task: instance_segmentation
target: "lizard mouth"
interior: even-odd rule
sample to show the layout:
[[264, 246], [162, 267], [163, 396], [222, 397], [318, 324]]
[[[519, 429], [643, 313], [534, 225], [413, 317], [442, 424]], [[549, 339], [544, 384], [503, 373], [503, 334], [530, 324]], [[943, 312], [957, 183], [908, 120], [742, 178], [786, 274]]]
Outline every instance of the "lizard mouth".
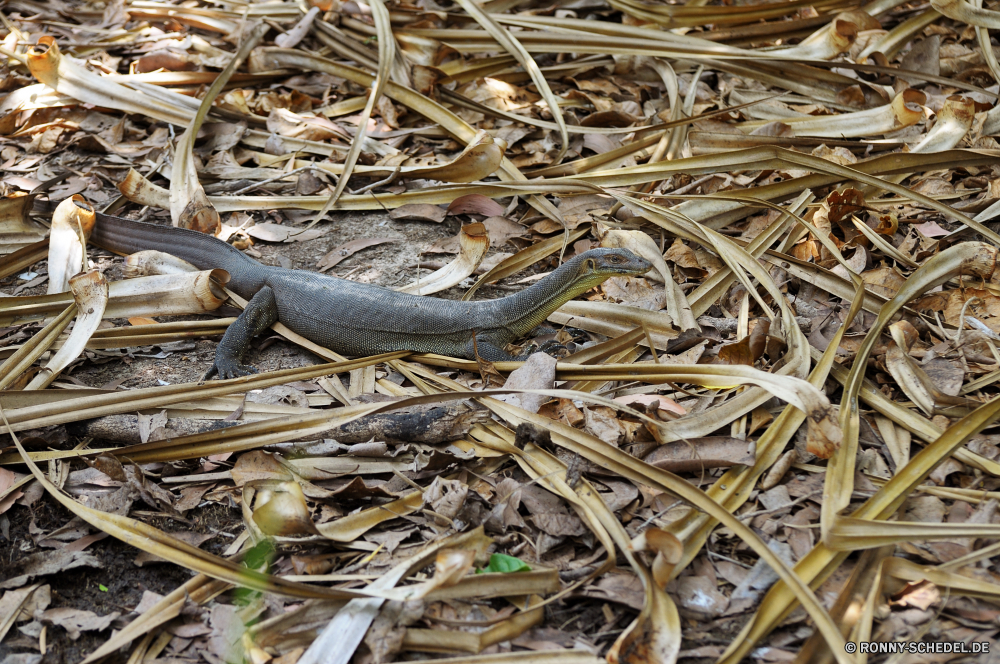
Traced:
[[640, 275], [649, 271], [653, 266], [651, 262], [640, 256], [630, 251], [622, 249], [605, 250], [595, 250], [590, 254], [585, 254], [586, 259], [582, 263], [583, 273], [602, 279], [614, 276], [623, 276]]
[[638, 257], [627, 264], [619, 265], [610, 265], [606, 266], [607, 272], [618, 275], [642, 275], [649, 271], [654, 266], [648, 261]]

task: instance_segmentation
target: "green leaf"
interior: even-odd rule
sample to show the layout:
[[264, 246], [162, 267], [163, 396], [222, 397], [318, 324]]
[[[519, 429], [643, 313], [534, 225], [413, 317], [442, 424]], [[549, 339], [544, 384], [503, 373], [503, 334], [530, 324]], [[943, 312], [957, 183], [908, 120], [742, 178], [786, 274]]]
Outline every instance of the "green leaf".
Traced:
[[513, 573], [525, 571], [531, 571], [531, 567], [519, 559], [515, 557], [502, 554], [491, 554], [490, 560], [488, 566], [481, 570], [477, 570], [476, 574], [485, 573]]
[[108, 588], [102, 584], [99, 584], [99, 590], [102, 592], [108, 592]]
[[[244, 553], [243, 564], [246, 568], [260, 572], [269, 573], [276, 551], [274, 543], [271, 539], [265, 538]], [[246, 587], [240, 587], [233, 590], [233, 601], [237, 606], [245, 607], [256, 601], [261, 597], [262, 593]]]

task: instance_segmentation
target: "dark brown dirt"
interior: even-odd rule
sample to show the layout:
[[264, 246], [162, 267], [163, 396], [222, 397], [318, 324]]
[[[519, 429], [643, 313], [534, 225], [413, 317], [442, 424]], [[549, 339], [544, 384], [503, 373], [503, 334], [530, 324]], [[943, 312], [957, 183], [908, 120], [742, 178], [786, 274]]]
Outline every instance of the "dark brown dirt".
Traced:
[[[126, 615], [138, 604], [146, 590], [165, 595], [191, 578], [192, 572], [171, 564], [154, 564], [138, 567], [134, 562], [138, 550], [110, 537], [90, 545], [86, 550], [101, 561], [101, 568], [80, 567], [70, 573], [53, 575], [37, 579], [51, 586], [51, 608], [71, 608], [91, 611], [101, 616], [116, 612]], [[31, 509], [16, 504], [8, 513], [11, 541], [0, 544], [0, 569], [26, 556], [45, 551], [35, 545], [28, 531], [29, 524], [33, 517], [37, 527], [47, 533], [58, 528], [73, 518], [71, 513], [43, 497]], [[63, 628], [50, 626], [47, 633], [47, 651], [42, 664], [75, 664], [102, 645], [110, 636], [110, 629], [103, 632], [83, 632], [77, 641], [71, 640]], [[239, 513], [214, 504], [189, 517], [198, 532], [214, 532], [239, 520]], [[0, 660], [13, 653], [37, 653], [37, 641], [18, 633], [15, 627], [0, 646]], [[202, 545], [212, 551], [229, 545], [220, 537]], [[126, 661], [128, 652], [122, 651], [105, 661], [115, 664]], [[168, 529], [171, 524], [155, 524]]]

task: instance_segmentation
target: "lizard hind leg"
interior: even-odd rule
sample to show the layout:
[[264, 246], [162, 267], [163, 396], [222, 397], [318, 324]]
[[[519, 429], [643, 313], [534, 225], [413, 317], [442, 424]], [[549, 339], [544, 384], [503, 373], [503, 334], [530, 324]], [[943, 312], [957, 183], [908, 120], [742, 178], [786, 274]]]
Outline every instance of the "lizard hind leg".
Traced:
[[222, 380], [257, 373], [257, 369], [251, 365], [243, 364], [242, 359], [252, 339], [275, 323], [278, 318], [278, 310], [273, 290], [268, 286], [264, 286], [254, 295], [236, 321], [229, 326], [217, 348], [214, 364], [203, 379], [208, 379], [217, 373]]
[[488, 362], [513, 361], [519, 360], [520, 358], [509, 353], [495, 345], [491, 342], [477, 336], [474, 344], [471, 338], [466, 345], [465, 354], [466, 358], [475, 360], [478, 352], [479, 358]]
[[490, 342], [477, 337], [475, 347], [471, 338], [466, 347], [466, 358], [475, 360], [477, 351], [480, 359], [490, 362], [511, 361], [523, 361], [536, 352], [541, 352], [557, 358], [565, 356], [569, 352], [564, 346], [555, 341], [547, 341], [539, 347], [535, 346], [530, 347], [520, 355], [514, 355], [509, 353]]

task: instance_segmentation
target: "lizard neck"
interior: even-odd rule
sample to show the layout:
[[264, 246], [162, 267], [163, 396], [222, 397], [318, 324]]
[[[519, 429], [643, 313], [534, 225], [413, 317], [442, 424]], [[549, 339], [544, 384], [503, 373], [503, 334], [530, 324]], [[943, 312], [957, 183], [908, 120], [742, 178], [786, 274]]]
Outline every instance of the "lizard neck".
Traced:
[[578, 279], [580, 256], [566, 262], [552, 273], [523, 291], [494, 301], [498, 322], [506, 343], [522, 336], [541, 323], [553, 312], [569, 300], [589, 290], [599, 283], [599, 279]]

